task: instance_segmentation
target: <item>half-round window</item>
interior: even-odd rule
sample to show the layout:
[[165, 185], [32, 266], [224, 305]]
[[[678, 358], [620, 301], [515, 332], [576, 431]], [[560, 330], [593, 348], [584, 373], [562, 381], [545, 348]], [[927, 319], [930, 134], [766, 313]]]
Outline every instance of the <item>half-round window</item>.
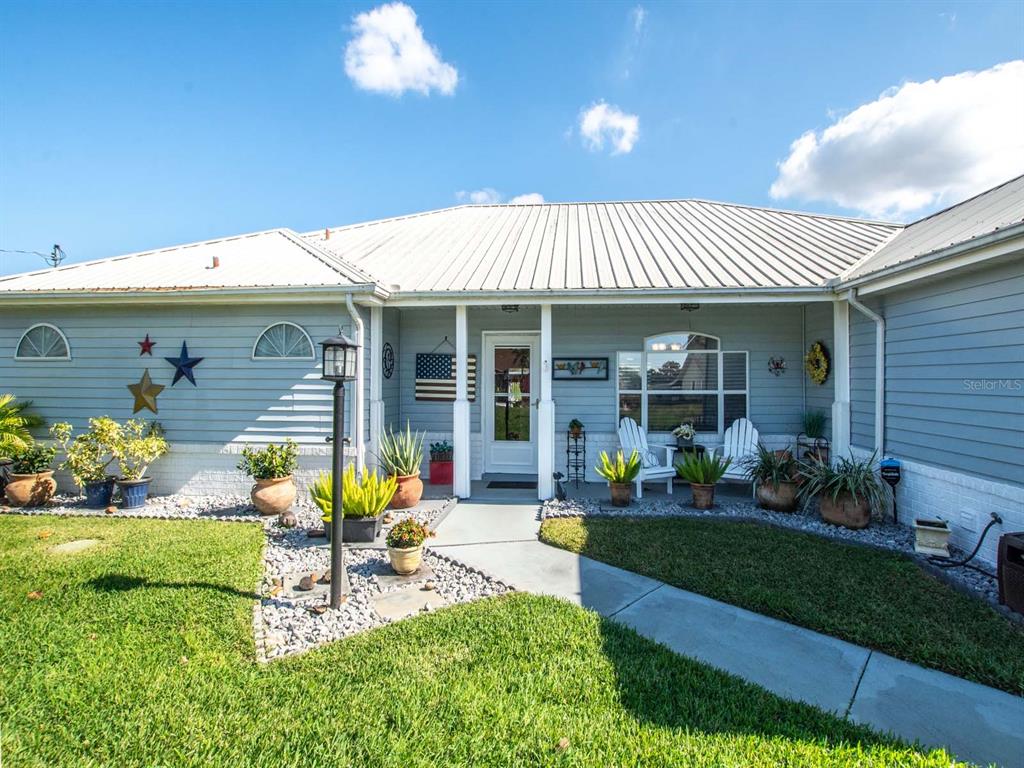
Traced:
[[16, 352], [15, 359], [39, 361], [44, 360], [70, 360], [69, 345], [66, 338], [60, 329], [53, 325], [45, 323], [40, 323], [29, 328], [20, 339]]
[[282, 322], [270, 326], [262, 332], [255, 343], [252, 356], [254, 360], [314, 360], [313, 346], [309, 336], [304, 329], [294, 323]]

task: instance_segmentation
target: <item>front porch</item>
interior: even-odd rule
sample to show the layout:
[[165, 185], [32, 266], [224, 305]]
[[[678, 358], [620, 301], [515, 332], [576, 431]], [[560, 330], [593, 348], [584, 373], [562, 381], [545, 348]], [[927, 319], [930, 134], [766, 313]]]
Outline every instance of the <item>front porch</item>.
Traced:
[[[593, 470], [600, 452], [619, 450], [618, 421], [627, 415], [646, 429], [650, 443], [674, 443], [671, 429], [686, 421], [696, 426], [696, 443], [710, 451], [722, 444], [724, 431], [736, 418], [748, 417], [758, 429], [760, 441], [770, 448], [794, 447], [806, 410], [821, 410], [830, 415], [826, 435], [838, 451], [849, 444], [848, 304], [816, 295], [752, 303], [737, 299], [704, 303], [659, 302], [544, 304], [375, 307], [370, 308], [368, 442], [370, 464], [377, 451], [375, 436], [387, 425], [425, 432], [427, 443], [449, 440], [454, 446], [454, 479], [450, 488], [428, 486], [431, 492], [450, 492], [461, 498], [546, 499], [555, 496], [553, 473], [561, 472], [570, 495], [601, 495], [605, 487]], [[821, 340], [831, 353], [832, 375], [820, 386], [805, 375], [802, 362], [807, 346]], [[496, 477], [537, 481], [536, 488], [497, 488], [489, 481]], [[569, 450], [579, 446], [580, 486], [570, 481]], [[573, 418], [583, 423], [585, 442], [573, 443], [567, 432]], [[665, 493], [664, 484], [646, 486], [645, 496]], [[425, 456], [421, 474], [429, 480], [429, 458]]]

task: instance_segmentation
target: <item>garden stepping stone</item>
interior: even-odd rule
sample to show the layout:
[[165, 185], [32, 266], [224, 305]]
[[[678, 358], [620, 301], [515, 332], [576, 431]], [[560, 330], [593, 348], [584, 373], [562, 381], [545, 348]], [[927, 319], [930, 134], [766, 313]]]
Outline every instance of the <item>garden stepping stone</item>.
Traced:
[[433, 580], [435, 576], [434, 572], [430, 565], [424, 562], [414, 574], [400, 575], [394, 572], [389, 563], [379, 562], [371, 565], [368, 570], [375, 575], [381, 588], [385, 590], [427, 580]]
[[420, 585], [410, 585], [401, 589], [374, 596], [371, 600], [372, 606], [381, 617], [388, 620], [399, 620], [419, 613], [425, 609], [432, 610], [446, 606], [445, 600], [435, 591], [424, 590]]
[[72, 554], [77, 553], [92, 547], [101, 541], [97, 539], [81, 539], [74, 540], [50, 547], [51, 554]]

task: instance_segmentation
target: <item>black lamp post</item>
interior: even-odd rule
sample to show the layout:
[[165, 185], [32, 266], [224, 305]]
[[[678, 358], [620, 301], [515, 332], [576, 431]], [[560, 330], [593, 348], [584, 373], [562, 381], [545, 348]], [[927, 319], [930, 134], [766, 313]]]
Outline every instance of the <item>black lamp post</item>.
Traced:
[[344, 437], [344, 409], [345, 401], [344, 384], [356, 378], [356, 363], [359, 347], [342, 334], [322, 341], [322, 379], [334, 382], [333, 397], [332, 468], [331, 563], [330, 608], [339, 609], [342, 603], [344, 574], [342, 496]]

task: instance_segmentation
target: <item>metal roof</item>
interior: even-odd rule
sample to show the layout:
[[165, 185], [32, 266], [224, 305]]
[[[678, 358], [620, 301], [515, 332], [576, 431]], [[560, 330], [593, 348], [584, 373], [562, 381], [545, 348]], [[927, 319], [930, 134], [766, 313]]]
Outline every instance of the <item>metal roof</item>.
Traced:
[[0, 278], [0, 291], [37, 292], [84, 291], [99, 292], [199, 290], [209, 289], [372, 285], [374, 280], [289, 230], [276, 229], [267, 231], [97, 260]]
[[304, 234], [306, 238], [376, 278], [388, 291], [406, 293], [466, 291], [531, 291], [645, 289], [800, 288], [821, 286], [849, 268], [898, 231], [898, 225], [697, 200], [463, 206]]
[[1024, 174], [958, 204], [908, 225], [893, 238], [843, 275], [843, 280], [851, 280], [974, 240], [1024, 222]]

